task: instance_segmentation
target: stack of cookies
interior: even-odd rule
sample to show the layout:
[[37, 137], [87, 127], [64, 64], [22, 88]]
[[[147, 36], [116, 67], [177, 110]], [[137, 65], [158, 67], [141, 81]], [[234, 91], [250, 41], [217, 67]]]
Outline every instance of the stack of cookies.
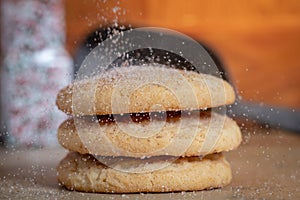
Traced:
[[89, 192], [120, 193], [190, 191], [221, 187], [230, 183], [232, 177], [230, 164], [226, 160], [221, 152], [232, 150], [239, 146], [241, 139], [241, 132], [236, 123], [225, 115], [217, 112], [225, 105], [233, 103], [235, 99], [235, 94], [232, 87], [225, 81], [214, 76], [162, 66], [147, 65], [111, 68], [94, 77], [75, 82], [60, 91], [57, 97], [57, 107], [72, 117], [62, 123], [58, 130], [58, 139], [60, 144], [71, 152], [57, 166], [59, 182], [68, 189]]

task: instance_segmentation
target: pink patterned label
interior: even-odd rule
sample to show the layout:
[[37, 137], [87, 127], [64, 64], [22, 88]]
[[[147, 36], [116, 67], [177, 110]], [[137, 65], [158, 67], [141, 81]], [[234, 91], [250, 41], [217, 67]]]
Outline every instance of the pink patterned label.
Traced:
[[1, 73], [2, 88], [1, 92], [3, 112], [9, 133], [8, 139], [11, 144], [18, 146], [57, 146], [56, 131], [59, 125], [66, 117], [63, 113], [56, 108], [55, 103], [56, 96], [59, 90], [71, 81], [72, 73], [72, 61], [63, 48], [64, 36], [64, 25], [62, 1], [58, 0], [39, 1], [35, 0], [15, 1], [5, 0], [2, 4], [3, 21], [2, 50], [4, 58], [2, 74]]

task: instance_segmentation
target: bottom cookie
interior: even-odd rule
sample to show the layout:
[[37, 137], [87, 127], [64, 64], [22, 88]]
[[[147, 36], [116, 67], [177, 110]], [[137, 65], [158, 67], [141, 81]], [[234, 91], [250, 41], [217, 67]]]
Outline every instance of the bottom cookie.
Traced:
[[124, 172], [104, 165], [90, 155], [82, 155], [71, 151], [60, 163], [57, 168], [58, 172], [58, 179], [60, 183], [70, 190], [75, 190], [87, 192], [114, 193], [127, 193], [150, 192], [192, 191], [222, 187], [230, 183], [232, 177], [230, 165], [221, 154], [217, 154], [209, 155], [201, 159], [197, 157], [188, 157], [180, 158], [166, 167], [157, 170], [141, 173], [137, 173], [133, 172], [132, 168], [139, 168], [146, 167], [143, 165], [151, 165], [158, 168], [162, 162], [163, 158], [157, 157], [149, 160], [143, 161], [136, 159], [129, 159], [125, 158], [119, 163], [114, 166], [124, 165], [126, 167], [132, 166], [130, 172]]

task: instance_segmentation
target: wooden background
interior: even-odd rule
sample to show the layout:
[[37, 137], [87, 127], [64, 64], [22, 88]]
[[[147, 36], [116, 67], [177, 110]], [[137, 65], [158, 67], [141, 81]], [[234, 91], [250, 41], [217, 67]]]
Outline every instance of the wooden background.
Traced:
[[205, 43], [215, 50], [229, 71], [240, 94], [246, 100], [252, 100], [256, 102], [264, 102], [271, 105], [300, 109], [300, 1], [259, 0], [253, 1], [240, 1], [236, 0], [218, 1], [186, 0], [117, 0], [65, 0], [67, 37], [66, 47], [73, 56], [80, 43], [87, 34], [101, 25], [111, 24], [115, 19], [119, 22], [136, 26], [154, 26], [170, 28], [179, 31]]

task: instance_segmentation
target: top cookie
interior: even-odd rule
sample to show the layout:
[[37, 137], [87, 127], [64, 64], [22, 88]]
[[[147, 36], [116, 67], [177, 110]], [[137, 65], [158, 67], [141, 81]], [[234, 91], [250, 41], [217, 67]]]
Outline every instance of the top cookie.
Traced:
[[157, 66], [134, 66], [113, 68], [98, 75], [88, 79], [77, 81], [61, 90], [58, 94], [56, 101], [58, 108], [68, 114], [79, 115], [100, 115], [129, 113], [152, 112], [166, 111], [187, 110], [204, 109], [233, 103], [235, 99], [235, 94], [233, 89], [229, 83], [219, 78], [209, 75], [195, 72]]

